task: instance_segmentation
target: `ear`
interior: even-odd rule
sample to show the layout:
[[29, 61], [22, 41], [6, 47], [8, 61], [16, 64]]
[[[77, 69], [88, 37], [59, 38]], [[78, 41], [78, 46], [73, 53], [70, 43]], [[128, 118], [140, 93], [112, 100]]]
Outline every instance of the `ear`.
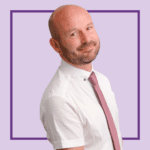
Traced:
[[58, 41], [52, 38], [51, 37], [49, 41], [50, 43], [50, 44], [57, 53], [61, 52], [60, 51], [60, 47]]

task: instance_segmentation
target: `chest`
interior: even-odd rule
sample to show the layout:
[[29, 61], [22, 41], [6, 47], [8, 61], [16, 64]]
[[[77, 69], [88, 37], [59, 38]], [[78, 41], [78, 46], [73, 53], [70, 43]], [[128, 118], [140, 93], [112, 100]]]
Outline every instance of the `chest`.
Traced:
[[[106, 140], [106, 139], [110, 138], [110, 135], [107, 122], [106, 117], [98, 99], [94, 90], [90, 83], [86, 83], [86, 85], [74, 86], [74, 94], [72, 94], [73, 98], [79, 113], [80, 118], [82, 122], [85, 132], [85, 134], [88, 134], [94, 138], [102, 138]], [[118, 111], [117, 107], [114, 93], [111, 91], [109, 91], [102, 86], [100, 86], [100, 90], [101, 89], [104, 96], [106, 102], [108, 106], [115, 123], [116, 125], [117, 121]]]

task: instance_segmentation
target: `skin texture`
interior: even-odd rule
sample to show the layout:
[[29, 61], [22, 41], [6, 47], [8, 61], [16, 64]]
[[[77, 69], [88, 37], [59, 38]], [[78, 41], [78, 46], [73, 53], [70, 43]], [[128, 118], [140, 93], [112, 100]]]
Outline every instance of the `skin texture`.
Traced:
[[84, 146], [80, 146], [82, 147], [69, 148], [61, 149], [57, 149], [60, 150], [84, 150]]
[[55, 51], [59, 53], [60, 57], [68, 63], [76, 67], [90, 72], [92, 68], [91, 62], [95, 59], [99, 52], [100, 47], [100, 43], [98, 35], [94, 27], [90, 14], [84, 9], [78, 6], [72, 5], [67, 5], [59, 8], [55, 10], [52, 19], [53, 17], [53, 23], [57, 32], [59, 36], [57, 39], [51, 38], [50, 41], [51, 46], [53, 47]]

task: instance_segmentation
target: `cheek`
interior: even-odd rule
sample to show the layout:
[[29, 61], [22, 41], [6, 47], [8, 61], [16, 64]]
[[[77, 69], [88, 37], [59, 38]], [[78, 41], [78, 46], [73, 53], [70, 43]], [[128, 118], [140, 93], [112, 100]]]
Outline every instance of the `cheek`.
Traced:
[[72, 49], [72, 50], [77, 48], [80, 44], [80, 42], [79, 41], [75, 39], [70, 39], [72, 40], [67, 40], [65, 43], [65, 44], [68, 48]]
[[95, 39], [99, 40], [97, 39], [99, 39], [97, 32], [95, 32], [94, 35]]
[[94, 29], [92, 33], [91, 33], [94, 38], [98, 39], [99, 38], [97, 33], [95, 29]]

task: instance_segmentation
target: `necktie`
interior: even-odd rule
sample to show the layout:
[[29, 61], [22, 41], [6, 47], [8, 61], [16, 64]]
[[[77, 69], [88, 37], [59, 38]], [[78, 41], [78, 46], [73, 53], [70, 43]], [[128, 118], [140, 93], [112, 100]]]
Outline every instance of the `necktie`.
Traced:
[[92, 72], [89, 78], [88, 78], [91, 83], [93, 86], [95, 92], [100, 102], [102, 108], [105, 114], [107, 121], [109, 129], [112, 139], [114, 148], [116, 149], [114, 150], [121, 150], [119, 143], [118, 135], [117, 132], [112, 116], [106, 102], [102, 92], [98, 84], [98, 82], [96, 76], [94, 72]]

